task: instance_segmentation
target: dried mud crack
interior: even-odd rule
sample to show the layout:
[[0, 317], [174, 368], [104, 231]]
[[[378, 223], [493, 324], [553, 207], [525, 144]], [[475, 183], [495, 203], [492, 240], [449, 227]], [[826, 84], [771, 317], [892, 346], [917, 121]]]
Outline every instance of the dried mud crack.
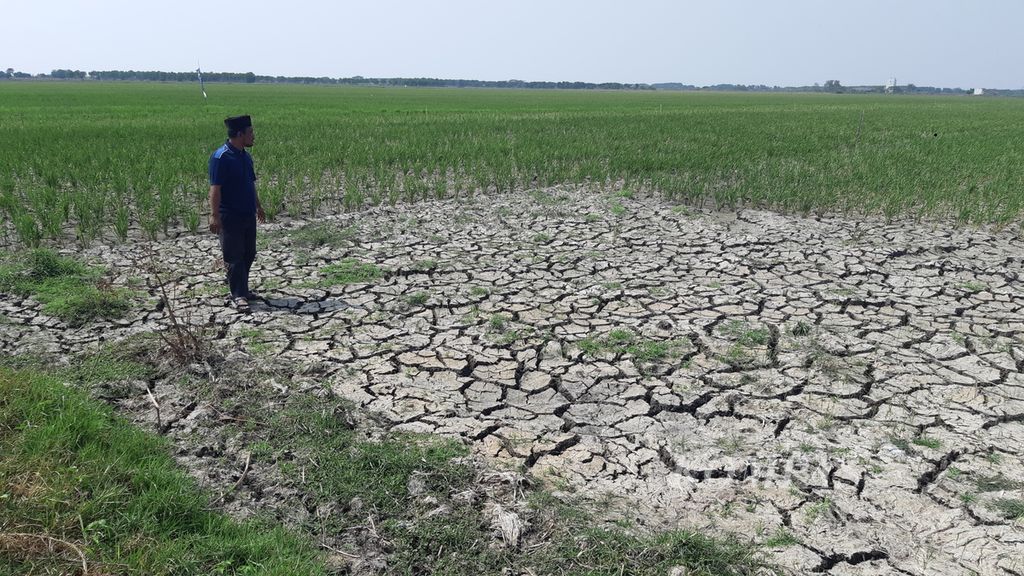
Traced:
[[[760, 542], [783, 530], [793, 538], [774, 549], [778, 561], [798, 573], [863, 574], [1024, 574], [1024, 528], [993, 503], [1024, 498], [1024, 356], [1023, 241], [1010, 232], [846, 218], [802, 218], [750, 210], [724, 214], [675, 208], [653, 199], [615, 199], [557, 188], [538, 193], [380, 209], [308, 222], [276, 224], [264, 228], [253, 282], [265, 297], [243, 316], [224, 306], [215, 238], [192, 236], [152, 243], [179, 311], [252, 354], [316, 365], [317, 379], [369, 412], [383, 415], [385, 428], [462, 437], [480, 456], [528, 468], [533, 474], [598, 498], [606, 493], [630, 501], [621, 514], [651, 528], [686, 527], [738, 532]], [[124, 320], [72, 329], [47, 316], [30, 298], [3, 302], [0, 342], [4, 352], [65, 354], [161, 328], [166, 317], [154, 301]], [[136, 246], [92, 247], [82, 257], [114, 269], [116, 284], [137, 284], [147, 265]], [[323, 269], [342, 260], [371, 264], [382, 273], [367, 281], [331, 284]], [[165, 431], [192, 424], [198, 406], [185, 404], [163, 414]], [[295, 240], [311, 227], [351, 232], [315, 247]], [[1006, 488], [991, 491], [980, 479], [1007, 478]]]

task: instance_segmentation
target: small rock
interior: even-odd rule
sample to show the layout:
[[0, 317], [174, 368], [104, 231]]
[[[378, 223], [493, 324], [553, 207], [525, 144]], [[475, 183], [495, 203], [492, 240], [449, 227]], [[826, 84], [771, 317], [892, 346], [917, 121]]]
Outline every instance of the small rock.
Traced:
[[447, 505], [441, 505], [427, 513], [424, 517], [428, 519], [433, 518], [439, 516], [445, 516], [449, 514], [451, 510]]
[[477, 499], [477, 494], [472, 490], [466, 490], [452, 495], [451, 498], [453, 502], [463, 504], [467, 504], [472, 505]]
[[414, 497], [421, 496], [427, 492], [427, 486], [421, 475], [414, 474], [409, 477], [407, 485], [407, 489], [410, 495]]
[[559, 342], [552, 340], [547, 343], [542, 352], [541, 358], [545, 360], [553, 360], [562, 358], [562, 349]]
[[491, 510], [492, 522], [492, 527], [500, 533], [506, 546], [510, 547], [514, 547], [518, 546], [523, 530], [523, 524], [517, 513], [505, 510], [500, 504], [495, 504]]

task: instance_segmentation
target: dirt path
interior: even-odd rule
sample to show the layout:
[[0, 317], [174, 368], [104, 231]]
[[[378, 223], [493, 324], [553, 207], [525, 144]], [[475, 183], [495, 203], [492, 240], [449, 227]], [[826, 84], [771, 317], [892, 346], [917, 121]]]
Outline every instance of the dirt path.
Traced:
[[[660, 203], [553, 190], [464, 203], [454, 201], [378, 210], [322, 220], [338, 229], [353, 226], [349, 239], [306, 251], [289, 240], [297, 224], [269, 226], [253, 277], [268, 299], [243, 316], [223, 307], [215, 238], [188, 236], [153, 244], [179, 296], [178, 308], [217, 326], [221, 333], [259, 353], [324, 364], [334, 390], [388, 419], [394, 428], [463, 437], [486, 457], [523, 466], [568, 488], [629, 498], [631, 519], [654, 527], [697, 526], [739, 532], [759, 540], [789, 533], [798, 541], [777, 553], [782, 563], [804, 574], [1024, 574], [1024, 524], [1019, 516], [1024, 484], [1024, 242], [1010, 233], [861, 219], [806, 219], [753, 210], [730, 214], [698, 213]], [[0, 345], [5, 352], [70, 352], [158, 327], [165, 316], [154, 307], [122, 322], [68, 329], [27, 301], [1, 304]], [[386, 274], [371, 284], [315, 288], [322, 267], [345, 257], [377, 264]], [[91, 248], [84, 257], [114, 267], [120, 284], [141, 275], [142, 259], [128, 247]]]

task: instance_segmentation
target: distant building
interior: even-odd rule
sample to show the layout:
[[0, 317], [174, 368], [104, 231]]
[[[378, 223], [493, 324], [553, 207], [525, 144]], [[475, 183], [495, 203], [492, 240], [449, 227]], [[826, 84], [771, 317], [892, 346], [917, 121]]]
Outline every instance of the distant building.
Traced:
[[888, 79], [884, 88], [884, 91], [886, 94], [895, 92], [896, 88], [896, 77]]
[[982, 88], [974, 88], [971, 95], [980, 96], [984, 94], [984, 89]]

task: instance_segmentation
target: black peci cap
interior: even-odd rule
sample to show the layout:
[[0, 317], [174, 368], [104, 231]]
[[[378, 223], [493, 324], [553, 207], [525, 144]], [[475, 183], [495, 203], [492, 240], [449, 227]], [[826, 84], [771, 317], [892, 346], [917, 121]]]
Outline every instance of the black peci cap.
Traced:
[[225, 118], [224, 123], [227, 128], [234, 131], [243, 131], [252, 126], [251, 117], [248, 115], [243, 115], [239, 116]]

